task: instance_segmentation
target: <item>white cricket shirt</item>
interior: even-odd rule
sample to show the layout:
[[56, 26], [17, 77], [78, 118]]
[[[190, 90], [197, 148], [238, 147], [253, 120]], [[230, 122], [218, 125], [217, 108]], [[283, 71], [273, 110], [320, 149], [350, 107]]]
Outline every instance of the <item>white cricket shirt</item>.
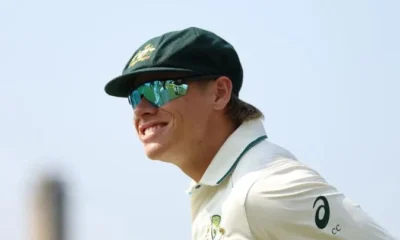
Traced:
[[351, 240], [390, 240], [395, 239], [365, 213], [360, 207], [328, 183], [315, 171], [298, 161], [290, 152], [267, 140], [266, 133], [261, 120], [253, 120], [244, 123], [229, 137], [214, 158], [199, 183], [193, 182], [189, 190], [191, 201], [192, 227], [192, 240], [299, 240], [314, 239]]

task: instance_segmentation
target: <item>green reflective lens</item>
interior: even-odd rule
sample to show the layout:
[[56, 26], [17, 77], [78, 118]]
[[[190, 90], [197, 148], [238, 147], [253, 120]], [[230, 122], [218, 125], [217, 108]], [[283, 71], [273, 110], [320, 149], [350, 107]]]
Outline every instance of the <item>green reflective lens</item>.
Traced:
[[182, 82], [182, 80], [157, 80], [149, 82], [143, 84], [136, 89], [132, 91], [128, 98], [130, 104], [131, 104], [132, 108], [136, 108], [141, 101], [143, 97], [144, 98], [151, 103], [157, 107], [159, 107], [179, 97], [183, 96], [187, 93], [188, 85]]

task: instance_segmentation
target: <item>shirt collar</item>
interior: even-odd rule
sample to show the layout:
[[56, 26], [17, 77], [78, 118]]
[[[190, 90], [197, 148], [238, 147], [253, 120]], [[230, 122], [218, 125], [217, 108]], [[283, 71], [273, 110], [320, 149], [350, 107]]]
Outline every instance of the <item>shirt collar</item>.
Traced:
[[261, 119], [256, 119], [254, 120], [250, 120], [243, 123], [229, 136], [217, 153], [206, 170], [199, 183], [192, 182], [191, 188], [197, 185], [204, 185], [215, 186], [219, 184], [230, 174], [231, 174], [243, 155], [254, 146], [261, 141], [267, 138], [265, 130]]

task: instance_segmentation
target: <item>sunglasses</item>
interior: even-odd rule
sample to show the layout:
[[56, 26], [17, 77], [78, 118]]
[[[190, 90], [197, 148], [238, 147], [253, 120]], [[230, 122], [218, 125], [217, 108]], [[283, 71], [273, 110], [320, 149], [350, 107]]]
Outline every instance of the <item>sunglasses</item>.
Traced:
[[188, 83], [191, 81], [207, 80], [216, 79], [217, 76], [214, 75], [210, 76], [184, 77], [174, 79], [170, 79], [152, 80], [144, 83], [133, 89], [129, 95], [128, 98], [129, 103], [134, 110], [138, 106], [143, 98], [144, 98], [154, 106], [159, 107], [173, 100], [186, 95], [188, 90]]

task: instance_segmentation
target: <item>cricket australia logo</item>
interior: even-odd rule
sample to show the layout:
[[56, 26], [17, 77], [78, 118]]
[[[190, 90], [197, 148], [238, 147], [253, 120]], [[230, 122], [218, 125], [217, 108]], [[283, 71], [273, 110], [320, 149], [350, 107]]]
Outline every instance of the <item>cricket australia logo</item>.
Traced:
[[149, 59], [152, 52], [156, 50], [151, 44], [147, 44], [142, 50], [138, 51], [138, 52], [131, 60], [128, 67], [133, 67], [136, 63], [144, 61]]
[[219, 215], [214, 215], [211, 217], [211, 221], [209, 226], [208, 227], [206, 237], [207, 240], [219, 240], [223, 239], [223, 235], [225, 234], [225, 229], [220, 226], [221, 220], [221, 216]]

